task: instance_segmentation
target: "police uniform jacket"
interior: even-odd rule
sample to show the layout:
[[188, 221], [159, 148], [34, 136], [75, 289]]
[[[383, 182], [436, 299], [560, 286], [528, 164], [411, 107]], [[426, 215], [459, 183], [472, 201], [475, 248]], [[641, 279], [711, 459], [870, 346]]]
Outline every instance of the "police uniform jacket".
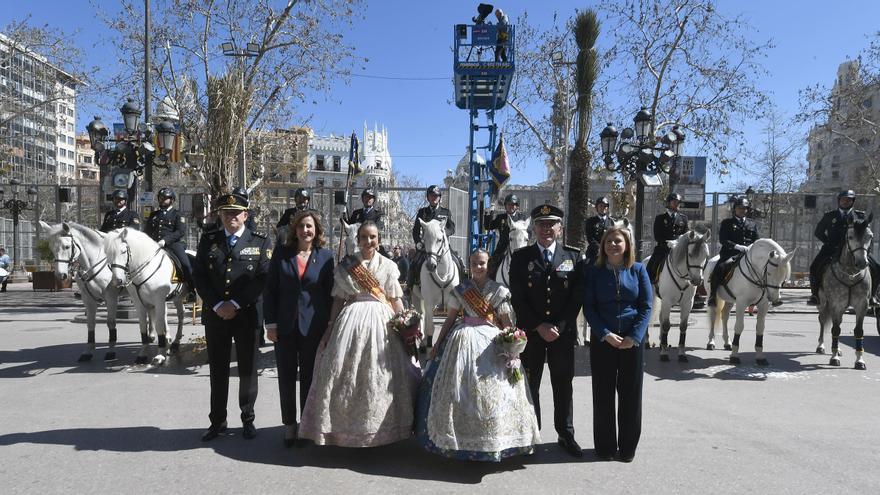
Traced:
[[854, 209], [849, 212], [845, 213], [838, 209], [834, 209], [825, 213], [817, 225], [814, 234], [822, 243], [832, 249], [836, 248], [844, 242], [847, 228], [847, 224], [850, 220], [857, 221], [862, 221], [867, 218], [864, 211]]
[[585, 225], [585, 231], [588, 248], [586, 256], [590, 259], [594, 259], [598, 256], [601, 240], [606, 230], [614, 225], [615, 220], [610, 215], [606, 215], [604, 219], [598, 215], [594, 215], [586, 220]]
[[656, 216], [653, 227], [654, 238], [658, 249], [668, 249], [666, 242], [675, 240], [680, 236], [688, 231], [688, 220], [686, 216], [679, 212], [673, 212], [671, 216], [668, 211]]
[[101, 226], [99, 230], [102, 232], [109, 232], [114, 230], [132, 226], [140, 231], [140, 220], [137, 214], [127, 207], [121, 211], [115, 210], [108, 211], [105, 215]]
[[378, 225], [381, 230], [383, 226], [382, 218], [385, 214], [373, 206], [368, 212], [365, 208], [361, 208], [354, 210], [346, 222], [350, 224], [357, 223], [362, 223], [366, 221], [373, 221]]
[[[440, 220], [445, 219], [446, 223], [445, 231], [448, 238], [455, 234], [455, 225], [452, 219], [451, 213], [449, 209], [439, 205], [435, 208], [428, 206], [420, 208], [417, 213], [416, 218], [427, 222], [436, 219]], [[416, 244], [421, 242], [421, 225], [417, 220], [413, 222], [412, 235], [413, 240]]]
[[307, 207], [303, 208], [296, 206], [295, 207], [289, 208], [284, 211], [276, 227], [276, 228], [280, 228], [288, 225], [293, 216], [297, 213], [301, 211], [307, 210], [317, 212], [314, 208]]
[[245, 229], [233, 248], [229, 248], [225, 230], [221, 229], [203, 235], [198, 246], [194, 269], [194, 277], [197, 290], [203, 302], [202, 324], [219, 323], [224, 321], [212, 309], [219, 303], [225, 301], [234, 301], [242, 311], [254, 310], [254, 318], [257, 318], [254, 305], [263, 290], [271, 257], [271, 243], [266, 235]]
[[721, 223], [719, 230], [719, 239], [721, 246], [719, 263], [731, 258], [739, 253], [734, 246], [739, 245], [749, 246], [760, 237], [758, 232], [756, 223], [752, 220], [748, 218], [740, 219], [736, 217], [724, 219]]
[[512, 214], [508, 214], [506, 211], [495, 215], [486, 214], [485, 219], [485, 226], [486, 230], [497, 230], [498, 234], [497, 241], [494, 253], [504, 254], [509, 244], [509, 240], [510, 228], [507, 221], [508, 217], [514, 222], [522, 221], [527, 218], [525, 214], [517, 210]]
[[166, 246], [181, 241], [185, 232], [185, 220], [176, 208], [172, 207], [168, 209], [160, 209], [152, 212], [147, 222], [145, 231], [152, 239], [156, 241], [164, 240]]
[[576, 320], [582, 304], [582, 275], [583, 265], [580, 251], [557, 243], [550, 266], [546, 265], [537, 242], [513, 252], [510, 270], [510, 285], [512, 305], [517, 317], [517, 325], [532, 333], [538, 325], [545, 322], [557, 326], [561, 335], [570, 332], [577, 334]]

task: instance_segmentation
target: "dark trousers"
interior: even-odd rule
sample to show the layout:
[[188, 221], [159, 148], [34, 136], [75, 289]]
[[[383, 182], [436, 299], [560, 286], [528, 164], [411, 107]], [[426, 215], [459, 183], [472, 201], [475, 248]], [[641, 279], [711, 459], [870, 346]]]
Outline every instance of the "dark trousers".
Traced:
[[[612, 455], [619, 450], [621, 457], [632, 457], [635, 453], [640, 437], [642, 409], [643, 359], [644, 346], [636, 345], [626, 350], [619, 350], [602, 341], [595, 339], [590, 348], [590, 362], [592, 378], [593, 413], [593, 432], [595, 449], [598, 455], [605, 456]], [[615, 425], [615, 393], [619, 402], [617, 406], [617, 420]]]
[[545, 342], [537, 332], [531, 332], [525, 349], [520, 357], [526, 370], [528, 382], [539, 426], [541, 426], [540, 389], [545, 360], [548, 365], [553, 393], [554, 411], [554, 426], [559, 437], [574, 438], [572, 396], [573, 392], [575, 332], [568, 331], [552, 342]]
[[658, 279], [659, 271], [666, 259], [670, 250], [664, 241], [663, 241], [655, 247], [646, 267], [650, 278], [653, 283], [657, 283]]
[[193, 291], [194, 289], [194, 285], [192, 277], [192, 270], [190, 262], [185, 250], [185, 246], [180, 242], [165, 246], [165, 248], [177, 259], [182, 272], [183, 278], [187, 283]]
[[205, 326], [205, 331], [210, 369], [210, 381], [211, 389], [210, 398], [211, 410], [209, 416], [212, 425], [218, 425], [226, 421], [230, 368], [231, 347], [234, 340], [238, 365], [239, 387], [239, 402], [242, 423], [255, 420], [254, 407], [257, 395], [257, 374], [256, 370], [257, 346], [255, 312], [252, 307], [239, 312], [237, 316], [231, 320], [217, 322], [213, 321]]
[[734, 264], [738, 262], [741, 256], [737, 255], [723, 260], [719, 259], [710, 275], [710, 300], [713, 300], [716, 296], [717, 291], [727, 274], [732, 269]]
[[312, 380], [314, 364], [321, 336], [304, 336], [295, 328], [290, 334], [278, 335], [278, 340], [274, 345], [278, 377], [282, 422], [286, 425], [296, 424], [297, 420], [296, 386], [298, 373], [300, 385], [299, 406], [301, 411], [304, 406], [309, 392]]
[[827, 265], [831, 262], [834, 255], [835, 247], [825, 244], [821, 248], [812, 262], [809, 269], [810, 285], [812, 295], [817, 296], [819, 288], [822, 282], [822, 273]]

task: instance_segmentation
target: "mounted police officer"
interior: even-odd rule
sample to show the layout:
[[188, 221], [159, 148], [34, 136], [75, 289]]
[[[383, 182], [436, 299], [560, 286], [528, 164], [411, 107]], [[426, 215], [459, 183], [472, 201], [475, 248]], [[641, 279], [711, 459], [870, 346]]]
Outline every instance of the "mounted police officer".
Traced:
[[528, 333], [528, 342], [521, 356], [539, 424], [541, 420], [539, 392], [545, 361], [549, 366], [554, 408], [553, 420], [559, 445], [572, 456], [582, 457], [583, 453], [574, 436], [573, 418], [572, 385], [575, 369], [574, 349], [577, 341], [577, 319], [582, 303], [582, 279], [583, 261], [579, 250], [562, 245], [558, 240], [561, 236], [563, 211], [553, 205], [542, 205], [532, 209], [531, 216], [536, 242], [513, 253], [510, 270], [511, 302], [517, 318], [517, 325]]
[[363, 207], [353, 211], [346, 221], [347, 224], [362, 223], [369, 220], [376, 223], [380, 230], [384, 228], [382, 217], [385, 215], [382, 211], [375, 207], [376, 192], [373, 188], [369, 187], [362, 191], [361, 198]]
[[102, 224], [99, 230], [106, 233], [110, 231], [127, 227], [131, 227], [140, 230], [141, 224], [138, 214], [127, 207], [127, 200], [128, 198], [127, 191], [119, 189], [112, 194], [112, 197], [115, 209], [107, 212], [104, 217]]
[[721, 246], [718, 260], [710, 277], [710, 295], [707, 303], [714, 306], [717, 290], [727, 273], [751, 244], [760, 238], [756, 223], [747, 216], [751, 208], [750, 199], [741, 195], [734, 200], [733, 209], [733, 217], [724, 219], [719, 228], [719, 239]]
[[838, 208], [825, 213], [817, 225], [814, 234], [823, 244], [810, 266], [810, 286], [812, 295], [808, 301], [810, 305], [818, 305], [818, 293], [822, 280], [822, 273], [844, 243], [848, 224], [857, 221], [865, 221], [866, 215], [864, 211], [853, 209], [856, 196], [854, 190], [843, 190], [837, 196]]
[[519, 211], [519, 202], [518, 197], [514, 194], [507, 194], [504, 199], [505, 212], [494, 215], [492, 211], [485, 215], [484, 222], [486, 230], [497, 230], [497, 241], [493, 253], [488, 262], [488, 278], [494, 279], [509, 247], [510, 223], [525, 220], [526, 215]]
[[243, 427], [242, 435], [246, 440], [256, 437], [254, 406], [257, 395], [257, 336], [258, 328], [256, 302], [263, 290], [271, 256], [271, 243], [266, 235], [245, 228], [249, 200], [240, 194], [228, 194], [218, 198], [217, 206], [224, 228], [204, 234], [200, 240], [195, 261], [195, 275], [198, 291], [203, 301], [202, 321], [204, 325], [210, 369], [210, 426], [201, 437], [204, 442], [214, 439], [226, 430], [227, 406], [231, 347], [234, 339], [238, 364], [239, 388], [239, 403]]
[[585, 234], [588, 247], [585, 256], [587, 264], [593, 263], [598, 256], [601, 240], [606, 230], [614, 225], [614, 220], [609, 214], [610, 201], [604, 196], [600, 196], [594, 203], [596, 215], [589, 217], [585, 222]]
[[670, 193], [666, 199], [667, 211], [655, 217], [653, 228], [654, 237], [656, 244], [647, 266], [648, 272], [654, 284], [658, 284], [659, 274], [669, 252], [667, 241], [675, 240], [680, 236], [688, 231], [688, 220], [686, 216], [678, 211], [682, 196], [677, 193]]
[[291, 208], [286, 209], [281, 216], [279, 221], [276, 227], [279, 229], [288, 226], [291, 218], [298, 212], [308, 210], [317, 211], [310, 207], [310, 194], [308, 190], [304, 188], [299, 188], [295, 190], [294, 196], [295, 206]]
[[183, 279], [189, 287], [194, 288], [191, 265], [185, 251], [186, 247], [184, 238], [185, 234], [185, 219], [173, 205], [176, 198], [175, 192], [170, 187], [163, 187], [158, 192], [159, 209], [153, 211], [147, 221], [145, 233], [175, 257], [181, 270]]
[[[418, 283], [422, 265], [427, 257], [422, 240], [421, 224], [416, 219], [420, 219], [426, 222], [433, 220], [438, 220], [445, 221], [445, 232], [448, 238], [455, 234], [455, 225], [452, 219], [450, 210], [440, 205], [442, 194], [440, 187], [436, 185], [430, 185], [426, 191], [426, 197], [428, 205], [419, 209], [413, 222], [412, 233], [412, 237], [416, 247], [416, 254], [412, 261], [409, 274], [408, 283], [408, 287], [411, 288]], [[460, 274], [465, 273], [461, 270]], [[461, 264], [459, 260], [459, 268]]]

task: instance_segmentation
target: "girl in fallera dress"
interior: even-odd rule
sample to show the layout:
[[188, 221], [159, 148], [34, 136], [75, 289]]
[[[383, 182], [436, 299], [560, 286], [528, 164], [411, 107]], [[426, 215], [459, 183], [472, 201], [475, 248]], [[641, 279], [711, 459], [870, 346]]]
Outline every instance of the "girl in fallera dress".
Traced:
[[312, 385], [302, 414], [299, 436], [313, 441], [319, 445], [334, 445], [346, 447], [369, 447], [393, 443], [411, 437], [415, 396], [420, 374], [418, 364], [409, 355], [400, 336], [388, 328], [388, 322], [396, 312], [403, 310], [398, 268], [394, 262], [378, 253], [380, 238], [375, 222], [366, 221], [359, 227], [357, 235], [360, 253], [346, 257], [336, 266], [332, 294], [334, 298], [328, 328], [319, 347]]
[[456, 459], [498, 462], [506, 457], [533, 453], [534, 446], [540, 439], [537, 421], [525, 378], [511, 384], [506, 363], [493, 341], [503, 327], [510, 325], [510, 292], [506, 287], [487, 277], [488, 253], [478, 249], [470, 257], [470, 267], [473, 278], [456, 287], [448, 304], [448, 314], [431, 355], [431, 360], [420, 387], [416, 429], [418, 443], [431, 452]]

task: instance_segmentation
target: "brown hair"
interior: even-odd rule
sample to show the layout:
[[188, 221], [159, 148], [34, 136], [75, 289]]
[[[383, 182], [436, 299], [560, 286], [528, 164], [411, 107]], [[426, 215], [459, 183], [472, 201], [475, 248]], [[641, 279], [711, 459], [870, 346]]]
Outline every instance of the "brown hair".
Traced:
[[289, 246], [296, 247], [297, 243], [296, 230], [298, 225], [306, 218], [311, 217], [315, 225], [315, 236], [312, 243], [313, 248], [323, 247], [326, 244], [325, 231], [321, 221], [320, 216], [315, 210], [304, 210], [296, 213], [290, 221], [287, 235], [284, 245]]
[[608, 237], [614, 234], [618, 234], [622, 235], [626, 243], [626, 248], [623, 255], [623, 263], [624, 267], [628, 268], [632, 267], [635, 262], [635, 250], [633, 244], [632, 234], [628, 227], [620, 226], [615, 226], [608, 229], [603, 235], [600, 244], [599, 254], [595, 263], [596, 266], [603, 267], [607, 265], [605, 250], [605, 244]]

